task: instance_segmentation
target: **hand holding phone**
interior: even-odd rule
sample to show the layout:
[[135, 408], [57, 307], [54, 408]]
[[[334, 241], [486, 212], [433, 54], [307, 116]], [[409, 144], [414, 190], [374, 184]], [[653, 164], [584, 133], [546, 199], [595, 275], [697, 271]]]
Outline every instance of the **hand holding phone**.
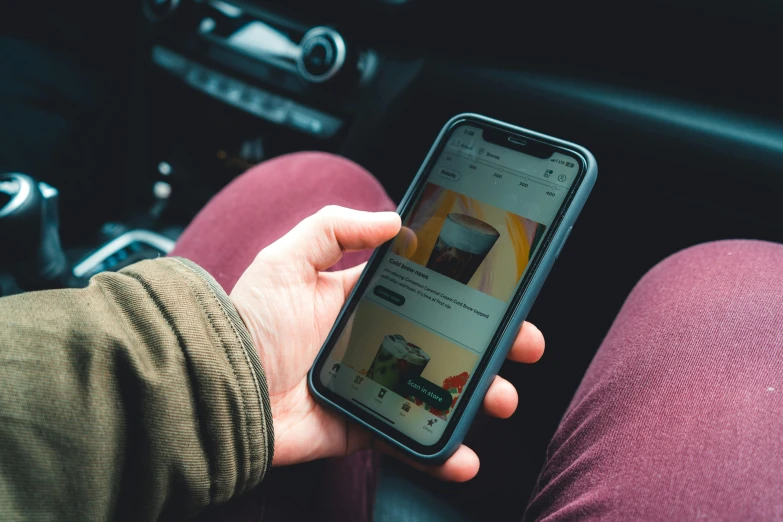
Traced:
[[308, 377], [312, 395], [350, 418], [387, 443], [421, 462], [442, 463], [454, 455], [516, 338], [517, 333], [561, 249], [595, 181], [597, 169], [591, 153], [577, 145], [480, 116], [468, 114], [455, 117], [444, 127], [400, 206], [403, 228], [396, 238], [376, 250], [337, 319]]
[[[348, 293], [361, 273], [362, 267], [333, 272], [324, 272], [342, 256], [341, 248], [356, 250], [376, 247], [395, 236], [400, 229], [400, 217], [394, 212], [369, 213], [337, 207], [328, 207], [302, 222], [285, 236], [262, 251], [233, 288], [231, 298], [247, 326], [266, 373], [275, 433], [273, 464], [277, 466], [293, 464], [320, 458], [340, 456], [371, 446], [371, 433], [357, 424], [347, 423], [341, 415], [316, 402], [307, 389], [307, 374]], [[442, 466], [427, 468], [430, 473], [447, 480], [468, 480], [478, 471], [478, 458], [465, 447]], [[502, 417], [510, 416], [516, 404], [516, 393], [511, 385], [500, 380], [489, 389], [484, 404], [489, 414]], [[532, 325], [526, 324], [509, 358], [530, 362], [539, 358], [543, 350], [543, 338]]]

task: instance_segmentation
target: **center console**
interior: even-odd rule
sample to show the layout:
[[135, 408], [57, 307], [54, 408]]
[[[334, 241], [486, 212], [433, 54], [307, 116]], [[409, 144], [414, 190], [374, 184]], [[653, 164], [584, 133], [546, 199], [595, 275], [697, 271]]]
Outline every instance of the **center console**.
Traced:
[[[132, 115], [136, 129], [148, 132], [131, 132], [139, 138], [132, 146], [134, 187], [165, 183], [171, 192], [163, 218], [181, 225], [187, 223], [208, 198], [242, 171], [270, 157], [299, 150], [335, 151], [360, 110], [362, 94], [371, 88], [383, 64], [378, 52], [356, 44], [341, 28], [292, 18], [255, 4], [238, 0], [144, 0], [142, 74], [133, 74], [137, 78], [136, 105], [146, 109]], [[151, 190], [134, 197], [151, 198]]]
[[[60, 250], [55, 232], [29, 238], [30, 248], [19, 253], [23, 260], [0, 255], [0, 295], [35, 288], [82, 285], [97, 272], [119, 269], [137, 260], [168, 254], [181, 231], [214, 194], [247, 169], [269, 158], [306, 149], [334, 152], [357, 158], [351, 151], [373, 151], [366, 144], [393, 101], [415, 77], [418, 60], [383, 54], [366, 43], [375, 39], [368, 37], [365, 13], [382, 20], [376, 9], [384, 0], [363, 3], [365, 10], [347, 12], [349, 2], [334, 4], [344, 9], [337, 15], [309, 0], [273, 3], [263, 0], [140, 0], [133, 66], [127, 67], [129, 85], [128, 154], [122, 166], [105, 165], [113, 192], [99, 195], [112, 200], [111, 220], [95, 231], [86, 230]], [[33, 228], [55, 199], [41, 197], [49, 203], [36, 212], [22, 213]], [[12, 179], [3, 185], [9, 193], [22, 185]], [[47, 218], [48, 230], [57, 231], [56, 220]], [[26, 264], [36, 268], [28, 278]], [[0, 223], [10, 227], [10, 217]], [[57, 268], [50, 277], [49, 264]]]

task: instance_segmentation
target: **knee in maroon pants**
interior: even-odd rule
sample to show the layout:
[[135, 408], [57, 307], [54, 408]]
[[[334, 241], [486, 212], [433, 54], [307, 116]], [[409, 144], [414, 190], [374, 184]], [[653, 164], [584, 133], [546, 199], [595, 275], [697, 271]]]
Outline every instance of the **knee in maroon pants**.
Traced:
[[783, 246], [759, 241], [724, 241], [696, 246], [669, 257], [650, 271], [631, 293], [588, 370], [551, 443], [526, 518], [553, 520], [595, 518], [615, 520], [765, 519], [783, 515], [783, 457], [783, 270]]
[[[394, 210], [395, 206], [377, 180], [362, 167], [344, 158], [326, 153], [309, 152], [291, 154], [273, 159], [256, 166], [234, 180], [216, 195], [199, 213], [178, 240], [172, 255], [185, 257], [195, 262], [208, 271], [228, 293], [259, 251], [282, 236], [303, 219], [327, 205], [338, 205], [366, 211]], [[366, 260], [369, 253], [347, 253], [335, 268], [343, 268], [354, 266]]]

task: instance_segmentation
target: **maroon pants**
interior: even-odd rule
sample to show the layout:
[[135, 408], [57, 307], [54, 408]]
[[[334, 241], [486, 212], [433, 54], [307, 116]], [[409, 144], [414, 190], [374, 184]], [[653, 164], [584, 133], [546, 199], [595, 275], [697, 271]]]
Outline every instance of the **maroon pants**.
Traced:
[[[633, 290], [597, 354], [553, 438], [526, 516], [530, 520], [612, 519], [616, 520], [761, 519], [783, 517], [783, 276], [783, 246], [755, 241], [726, 241], [697, 246], [669, 257], [650, 271]], [[180, 238], [173, 254], [190, 258], [209, 271], [228, 292], [258, 251], [284, 234], [299, 221], [329, 203], [365, 210], [387, 210], [395, 207], [376, 180], [362, 168], [342, 158], [319, 153], [303, 153], [278, 158], [258, 166], [232, 182], [205, 207]], [[213, 514], [244, 520], [303, 520], [371, 520], [378, 461], [367, 451], [349, 457], [273, 471], [260, 496], [250, 494]], [[369, 253], [347, 254], [336, 269], [364, 262]]]
[[643, 277], [629, 296], [594, 359], [551, 442], [526, 518], [530, 520], [767, 520], [783, 518], [783, 246], [759, 241], [723, 241], [691, 247], [664, 260]]

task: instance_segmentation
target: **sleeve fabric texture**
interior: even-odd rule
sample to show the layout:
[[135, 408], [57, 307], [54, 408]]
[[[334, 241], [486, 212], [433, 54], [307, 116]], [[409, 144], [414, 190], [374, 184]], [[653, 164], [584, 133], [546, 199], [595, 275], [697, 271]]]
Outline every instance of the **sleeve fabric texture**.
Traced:
[[265, 376], [249, 334], [228, 297], [212, 277], [192, 262], [175, 257], [137, 263], [117, 273], [98, 274], [86, 289], [34, 292], [0, 299], [0, 520], [97, 520], [147, 520], [188, 518], [209, 505], [219, 504], [259, 484], [271, 467], [274, 446], [272, 419]]

